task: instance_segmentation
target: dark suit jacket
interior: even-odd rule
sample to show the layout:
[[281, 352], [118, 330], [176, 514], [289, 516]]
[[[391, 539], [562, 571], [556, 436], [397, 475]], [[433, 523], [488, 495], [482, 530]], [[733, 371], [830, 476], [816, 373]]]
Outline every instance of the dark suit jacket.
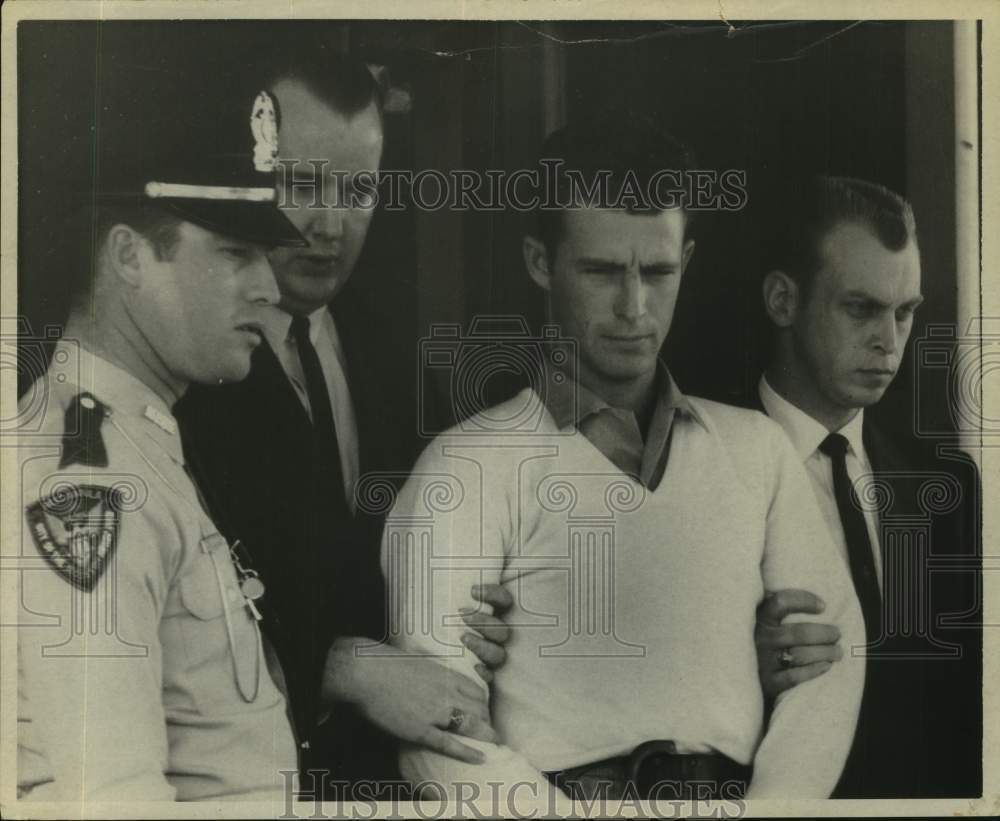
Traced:
[[[833, 798], [912, 797], [916, 798], [980, 796], [982, 789], [982, 667], [981, 494], [976, 466], [966, 454], [956, 450], [936, 450], [913, 439], [890, 435], [866, 418], [862, 435], [877, 483], [887, 490], [879, 515], [882, 537], [884, 636], [869, 652], [865, 689], [855, 741]], [[756, 390], [746, 405], [764, 411]]]
[[[366, 636], [377, 640], [385, 636], [385, 593], [379, 561], [380, 538], [385, 511], [360, 508], [354, 517], [342, 502], [343, 490], [330, 486], [329, 472], [318, 469], [309, 419], [272, 350], [265, 342], [254, 351], [250, 376], [242, 383], [215, 387], [193, 387], [176, 408], [184, 436], [187, 457], [221, 529], [230, 540], [241, 539], [267, 587], [262, 603], [264, 628], [279, 657], [288, 683], [289, 699], [299, 740], [307, 743], [301, 760], [302, 768], [329, 769], [334, 777], [346, 780], [398, 778], [395, 743], [345, 705], [338, 705], [329, 719], [317, 728], [319, 691], [323, 662], [330, 644], [338, 636]], [[331, 306], [347, 359], [347, 375], [358, 426], [360, 474], [391, 471], [397, 484], [413, 464], [417, 452], [414, 353], [368, 310], [358, 295], [346, 289]]]

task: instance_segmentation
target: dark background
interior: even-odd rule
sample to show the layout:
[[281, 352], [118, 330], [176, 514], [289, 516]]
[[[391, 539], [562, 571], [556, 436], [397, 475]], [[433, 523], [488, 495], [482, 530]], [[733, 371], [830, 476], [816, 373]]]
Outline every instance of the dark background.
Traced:
[[[256, 54], [279, 43], [304, 48], [318, 41], [386, 66], [400, 109], [388, 114], [384, 168], [508, 169], [531, 167], [544, 134], [586, 111], [615, 106], [652, 113], [692, 146], [706, 168], [747, 170], [749, 193], [768, 176], [801, 167], [871, 179], [912, 197], [920, 230], [925, 301], [912, 335], [920, 337], [926, 323], [955, 322], [955, 159], [952, 24], [945, 22], [798, 22], [673, 24], [660, 22], [619, 23], [211, 21], [207, 22], [20, 22], [18, 30], [19, 181], [18, 310], [36, 337], [66, 318], [66, 278], [84, 261], [67, 225], [71, 212], [91, 191], [101, 77], [115, 71], [158, 71], [181, 65], [217, 72], [253, 66]], [[518, 314], [536, 328], [543, 317], [542, 299], [522, 269], [521, 236], [532, 225], [526, 214], [425, 211], [377, 213], [355, 281], [379, 307], [384, 320], [413, 337], [416, 375], [418, 342], [434, 322], [462, 322], [482, 314]], [[734, 398], [754, 384], [767, 343], [754, 264], [754, 228], [745, 213], [718, 213], [702, 223], [695, 258], [685, 279], [667, 349], [668, 361], [684, 391], [716, 398]], [[875, 414], [899, 425], [910, 425], [914, 408], [911, 369], [905, 366]], [[949, 418], [946, 395], [937, 392], [920, 396], [922, 414], [944, 426]], [[25, 364], [20, 373], [22, 391], [34, 373]]]

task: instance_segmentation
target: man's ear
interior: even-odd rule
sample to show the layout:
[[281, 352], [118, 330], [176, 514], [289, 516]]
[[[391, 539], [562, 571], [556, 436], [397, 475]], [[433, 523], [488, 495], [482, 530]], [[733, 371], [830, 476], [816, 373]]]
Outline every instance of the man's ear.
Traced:
[[689, 239], [683, 244], [681, 272], [683, 274], [686, 269], [695, 249], [695, 239]]
[[138, 286], [141, 281], [143, 266], [142, 261], [146, 255], [151, 254], [152, 250], [144, 237], [127, 224], [116, 224], [109, 229], [105, 242], [104, 252], [111, 269], [117, 277], [133, 287]]
[[533, 281], [541, 288], [546, 291], [551, 290], [551, 275], [547, 251], [543, 242], [527, 234], [523, 241], [522, 249], [526, 268]]
[[772, 321], [779, 327], [788, 327], [794, 322], [799, 308], [800, 293], [798, 283], [782, 270], [775, 269], [770, 271], [765, 275], [762, 288], [765, 310]]

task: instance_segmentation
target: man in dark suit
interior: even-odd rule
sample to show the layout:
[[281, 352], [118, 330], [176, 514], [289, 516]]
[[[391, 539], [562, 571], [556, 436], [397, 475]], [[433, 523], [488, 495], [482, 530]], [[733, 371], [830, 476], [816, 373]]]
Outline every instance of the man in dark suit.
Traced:
[[[865, 692], [855, 743], [834, 797], [962, 797], [981, 795], [982, 661], [978, 474], [970, 457], [951, 447], [932, 452], [911, 436], [880, 430], [863, 412], [879, 401], [900, 367], [915, 310], [921, 301], [919, 250], [912, 208], [901, 196], [873, 183], [848, 178], [814, 177], [790, 188], [770, 213], [761, 243], [765, 250], [764, 307], [775, 330], [771, 357], [751, 403], [782, 424], [805, 464], [821, 508], [852, 575], [865, 618], [868, 648], [844, 648], [869, 655]], [[825, 672], [842, 655], [833, 630], [819, 625], [780, 625], [788, 612], [818, 612], [823, 606], [805, 591], [783, 591], [762, 606], [757, 633], [761, 679], [767, 696]]]
[[[226, 537], [240, 541], [267, 589], [262, 601], [263, 624], [283, 671], [298, 737], [303, 797], [344, 797], [350, 790], [330, 793], [330, 782], [397, 779], [396, 738], [420, 744], [474, 763], [481, 753], [460, 742], [458, 733], [490, 741], [487, 707], [479, 686], [427, 659], [408, 657], [382, 644], [387, 604], [378, 560], [386, 481], [401, 483], [417, 454], [414, 354], [349, 286], [373, 213], [372, 203], [356, 197], [352, 183], [379, 168], [383, 139], [379, 89], [364, 64], [303, 47], [273, 69], [270, 89], [277, 102], [279, 152], [286, 170], [283, 210], [310, 244], [293, 254], [275, 253], [270, 258], [282, 297], [263, 328], [264, 343], [255, 351], [250, 375], [245, 381], [190, 393], [178, 411], [191, 464]], [[489, 681], [490, 668], [502, 663], [507, 628], [494, 618], [466, 616], [473, 628], [464, 639], [481, 660], [480, 675]], [[508, 593], [493, 589], [478, 597], [502, 608]], [[328, 771], [321, 779], [308, 770]]]

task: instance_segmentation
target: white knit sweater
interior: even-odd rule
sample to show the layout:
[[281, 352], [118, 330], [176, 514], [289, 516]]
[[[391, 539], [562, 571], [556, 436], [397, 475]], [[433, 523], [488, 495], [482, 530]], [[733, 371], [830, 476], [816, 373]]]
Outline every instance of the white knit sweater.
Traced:
[[[460, 607], [478, 607], [469, 590], [477, 582], [502, 582], [517, 602], [506, 619], [513, 629], [506, 664], [497, 672], [490, 708], [503, 745], [476, 744], [488, 754], [484, 765], [468, 765], [416, 747], [403, 751], [403, 772], [415, 780], [515, 783], [530, 778], [548, 787], [540, 774], [627, 753], [645, 740], [673, 739], [684, 753], [718, 751], [755, 769], [747, 797], [827, 797], [837, 781], [853, 737], [864, 676], [863, 657], [852, 658], [849, 648], [864, 645], [863, 623], [847, 572], [833, 549], [802, 466], [780, 428], [761, 414], [690, 397], [692, 413], [677, 413], [666, 473], [654, 492], [622, 473], [572, 427], [560, 431], [544, 410], [537, 432], [469, 434], [458, 428], [441, 435], [426, 449], [388, 518], [383, 541], [383, 566], [390, 588], [392, 641], [413, 653], [429, 653], [475, 679], [475, 657], [461, 645]], [[753, 637], [756, 608], [766, 591], [801, 587], [822, 596], [828, 607], [816, 620], [839, 625], [846, 657], [825, 674], [781, 695], [766, 731]], [[478, 427], [494, 426], [540, 398], [528, 391], [489, 413]]]

